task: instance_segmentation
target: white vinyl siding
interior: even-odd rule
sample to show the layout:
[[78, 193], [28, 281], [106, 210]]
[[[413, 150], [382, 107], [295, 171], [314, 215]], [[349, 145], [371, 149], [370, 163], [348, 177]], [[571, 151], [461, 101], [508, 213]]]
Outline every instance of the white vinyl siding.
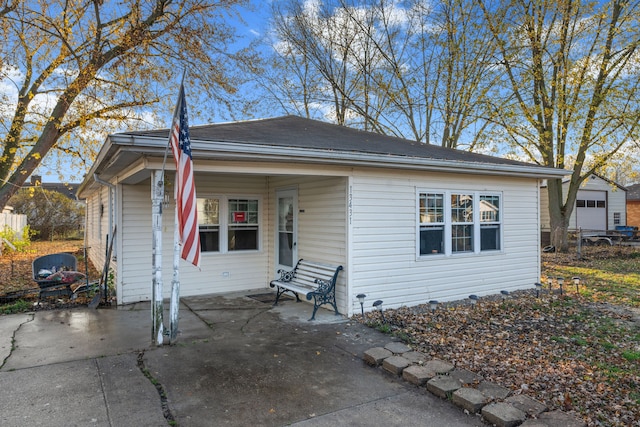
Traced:
[[[99, 187], [97, 191], [86, 200], [87, 218], [86, 240], [87, 244], [89, 257], [98, 271], [102, 272], [105, 260], [105, 252], [107, 241], [107, 235], [112, 234], [109, 230], [109, 216], [111, 207], [109, 205], [109, 189], [106, 187]], [[114, 264], [110, 265], [115, 269]]]
[[[152, 243], [151, 210], [151, 186], [149, 179], [136, 186], [121, 185], [122, 201], [121, 205], [124, 209], [124, 218], [118, 226], [118, 239], [121, 249], [121, 255], [119, 261], [117, 298], [119, 304], [123, 304], [151, 299], [152, 277], [152, 258], [151, 247]], [[163, 226], [162, 252], [171, 254], [172, 246], [171, 233], [168, 239], [169, 231]], [[170, 283], [171, 277], [171, 264], [162, 263], [163, 272], [167, 272], [163, 277], [163, 282]], [[163, 225], [167, 223], [167, 219], [163, 217]]]
[[[275, 275], [275, 205], [277, 190], [295, 189], [298, 197], [297, 257], [343, 266], [336, 288], [338, 309], [345, 316], [361, 310], [354, 295], [366, 293], [365, 309], [370, 310], [372, 301], [382, 299], [385, 307], [421, 304], [433, 299], [444, 301], [467, 298], [469, 294], [485, 295], [507, 290], [530, 288], [539, 279], [539, 218], [538, 183], [537, 179], [423, 172], [366, 168], [301, 168], [294, 164], [288, 170], [285, 164], [280, 174], [273, 166], [245, 163], [238, 165], [225, 163], [219, 166], [229, 172], [195, 172], [196, 189], [198, 198], [217, 198], [258, 199], [260, 203], [260, 250], [235, 252], [202, 252], [202, 271], [181, 260], [180, 267], [181, 295], [186, 296], [266, 288]], [[417, 256], [418, 191], [436, 189], [455, 194], [500, 195], [501, 249], [476, 253], [460, 253], [449, 256], [421, 257]], [[118, 218], [118, 303], [123, 304], [151, 299], [151, 182], [147, 179], [137, 184], [120, 184], [118, 204], [122, 211]], [[163, 276], [165, 297], [169, 296], [172, 266], [174, 207], [172, 202], [163, 209]], [[102, 233], [93, 233], [96, 237], [107, 232], [107, 217], [102, 224], [91, 212], [92, 219], [103, 227]], [[94, 251], [104, 253], [104, 242], [98, 242]], [[174, 181], [171, 172], [166, 180]]]
[[[444, 301], [468, 298], [469, 294], [485, 295], [505, 290], [514, 290], [532, 287], [539, 277], [538, 218], [538, 194], [537, 181], [529, 179], [478, 177], [460, 175], [407, 173], [383, 175], [362, 171], [353, 177], [352, 252], [351, 272], [352, 296], [362, 292], [368, 296], [364, 307], [371, 310], [370, 303], [381, 298], [385, 307], [422, 304], [432, 299]], [[416, 252], [418, 199], [415, 192], [426, 188], [436, 188], [459, 194], [470, 192], [501, 195], [502, 237], [503, 250], [475, 253], [460, 253], [453, 256], [417, 256]], [[351, 302], [352, 311], [359, 310], [359, 304], [355, 300]]]
[[[122, 223], [122, 264], [120, 282], [121, 292], [118, 296], [118, 304], [122, 304], [151, 299], [152, 268], [151, 247], [152, 240], [151, 223], [151, 185], [149, 179], [138, 185], [122, 185], [124, 216]], [[216, 252], [202, 252], [201, 257], [201, 270], [180, 259], [181, 296], [187, 296], [253, 289], [265, 286], [265, 277], [267, 277], [267, 252], [263, 250], [256, 251], [238, 251], [221, 254]], [[266, 199], [266, 178], [261, 176], [200, 174], [195, 174], [197, 196], [205, 198], [213, 195], [222, 194], [240, 198], [253, 198]], [[169, 297], [172, 274], [174, 205], [172, 201], [163, 211], [163, 239], [162, 244], [163, 262], [162, 267], [165, 298]], [[260, 226], [260, 242], [265, 240], [264, 226]], [[173, 176], [169, 175], [168, 180], [172, 182]]]
[[[347, 279], [346, 232], [346, 177], [303, 177], [297, 176], [288, 178], [278, 177], [270, 177], [270, 211], [275, 216], [275, 196], [278, 189], [296, 187], [298, 194], [298, 237], [297, 241], [298, 257], [333, 265], [342, 265], [345, 269], [340, 272], [336, 286], [336, 298], [339, 311], [345, 315], [348, 304], [346, 287]], [[272, 256], [270, 264], [271, 279], [275, 278], [275, 261]], [[275, 246], [273, 240], [272, 233], [270, 233], [270, 247], [273, 252]]]
[[[626, 192], [616, 187], [616, 191], [609, 192], [608, 199], [608, 229], [615, 229], [615, 225], [627, 225], [626, 208]], [[620, 223], [616, 224], [614, 214], [619, 213], [619, 222]]]

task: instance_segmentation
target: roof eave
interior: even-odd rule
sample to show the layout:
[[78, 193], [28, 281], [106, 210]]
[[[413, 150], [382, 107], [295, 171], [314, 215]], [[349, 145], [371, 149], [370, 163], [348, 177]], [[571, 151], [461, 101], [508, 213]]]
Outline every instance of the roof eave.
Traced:
[[[569, 172], [564, 170], [538, 166], [518, 165], [474, 162], [357, 152], [253, 144], [238, 142], [192, 140], [192, 154], [196, 160], [200, 158], [204, 159], [213, 158], [221, 160], [256, 160], [257, 155], [262, 161], [272, 160], [337, 165], [384, 167], [400, 169], [412, 169], [448, 172], [456, 171], [471, 174], [481, 174], [502, 175], [537, 178], [556, 178], [566, 176]], [[111, 148], [102, 150], [90, 172], [89, 177], [99, 170], [99, 165], [113, 156], [113, 148], [117, 146], [122, 151], [139, 151], [144, 154], [155, 155], [162, 155], [166, 149], [168, 142], [166, 138], [122, 134], [110, 135], [105, 144]]]
[[86, 174], [83, 181], [79, 186], [76, 192], [76, 197], [82, 198], [82, 194], [87, 188], [90, 184], [94, 182], [94, 175], [98, 173], [98, 170], [104, 166], [105, 159], [110, 158], [114, 153], [117, 149], [111, 141], [112, 135], [107, 136], [107, 137], [90, 169]]

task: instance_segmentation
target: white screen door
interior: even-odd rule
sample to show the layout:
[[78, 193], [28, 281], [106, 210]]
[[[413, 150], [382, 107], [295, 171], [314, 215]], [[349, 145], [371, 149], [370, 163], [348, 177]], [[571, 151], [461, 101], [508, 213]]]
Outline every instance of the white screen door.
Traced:
[[297, 261], [297, 190], [281, 190], [276, 192], [277, 200], [277, 223], [276, 252], [277, 256], [276, 269], [292, 269], [295, 265]]

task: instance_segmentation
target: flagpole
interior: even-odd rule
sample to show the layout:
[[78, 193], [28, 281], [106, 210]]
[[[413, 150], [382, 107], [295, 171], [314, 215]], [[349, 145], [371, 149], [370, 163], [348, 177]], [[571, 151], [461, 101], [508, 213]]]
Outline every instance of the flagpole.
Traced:
[[[170, 330], [169, 341], [171, 345], [175, 344], [177, 340], [179, 320], [180, 288], [179, 271], [180, 249], [181, 240], [178, 215], [178, 200], [175, 200], [174, 219], [174, 237], [173, 262], [172, 289], [170, 303]], [[186, 68], [183, 72], [180, 88], [180, 96], [183, 97], [184, 85], [184, 81], [186, 73]], [[178, 187], [178, 168], [176, 168], [174, 195], [177, 195]], [[184, 108], [181, 104], [179, 108]], [[175, 114], [179, 114], [176, 110]]]
[[[169, 142], [164, 156], [162, 171], [164, 172], [168, 149], [171, 145], [176, 167], [175, 180], [174, 248], [173, 257], [173, 273], [170, 306], [170, 328], [168, 332], [170, 344], [174, 344], [177, 339], [178, 330], [180, 281], [179, 280], [179, 271], [180, 257], [186, 260], [200, 269], [200, 243], [197, 216], [197, 205], [196, 190], [193, 175], [193, 165], [187, 108], [184, 87], [185, 70], [183, 74], [179, 93], [169, 134]], [[153, 312], [159, 312], [156, 305]], [[154, 328], [159, 323], [154, 320]]]

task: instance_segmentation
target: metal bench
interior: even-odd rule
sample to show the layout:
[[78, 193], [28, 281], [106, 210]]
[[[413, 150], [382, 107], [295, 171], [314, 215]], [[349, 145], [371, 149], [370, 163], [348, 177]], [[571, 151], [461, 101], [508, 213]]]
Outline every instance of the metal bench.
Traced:
[[309, 320], [315, 320], [315, 315], [318, 308], [324, 304], [331, 304], [335, 311], [335, 315], [339, 314], [336, 303], [335, 294], [335, 285], [339, 272], [344, 268], [341, 266], [333, 266], [316, 262], [300, 259], [293, 270], [287, 271], [282, 269], [278, 270], [279, 278], [270, 282], [270, 287], [277, 287], [277, 293], [274, 305], [277, 305], [281, 295], [285, 292], [291, 292], [295, 295], [297, 302], [300, 302], [299, 293], [305, 294], [307, 300], [314, 299], [314, 307], [312, 316]]

